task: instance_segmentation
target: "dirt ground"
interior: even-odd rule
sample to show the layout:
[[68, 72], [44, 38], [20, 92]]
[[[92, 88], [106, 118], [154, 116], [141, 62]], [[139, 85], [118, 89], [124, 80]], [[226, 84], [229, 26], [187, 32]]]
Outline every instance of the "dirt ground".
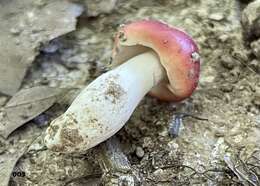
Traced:
[[[25, 177], [11, 177], [10, 185], [48, 185], [63, 186], [99, 185], [104, 170], [100, 164], [100, 145], [90, 150], [85, 155], [64, 155], [47, 150], [43, 142], [44, 133], [50, 121], [63, 113], [79, 90], [103, 73], [108, 70], [109, 62], [113, 45], [113, 37], [119, 25], [130, 21], [144, 19], [157, 19], [182, 29], [189, 33], [199, 45], [202, 61], [200, 82], [198, 88], [190, 98], [180, 103], [168, 103], [159, 101], [154, 98], [147, 96], [141, 102], [128, 122], [116, 135], [123, 153], [127, 158], [131, 166], [130, 171], [135, 177], [134, 185], [259, 185], [260, 176], [260, 34], [255, 31], [259, 26], [254, 27], [251, 22], [247, 22], [247, 16], [252, 17], [260, 11], [260, 2], [250, 8], [259, 7], [255, 12], [247, 7], [250, 1], [220, 0], [126, 0], [110, 1], [102, 4], [98, 1], [84, 1], [89, 9], [89, 14], [83, 13], [78, 19], [76, 30], [59, 37], [41, 47], [41, 51], [28, 70], [22, 84], [23, 88], [33, 87], [37, 85], [45, 85], [70, 89], [68, 99], [60, 99], [53, 106], [38, 117], [18, 129], [7, 139], [0, 138], [0, 159], [7, 161], [12, 157], [7, 154], [13, 152], [21, 156], [13, 170], [21, 170], [25, 172]], [[189, 113], [204, 120], [192, 117], [184, 117], [179, 136], [175, 139], [168, 134], [169, 125], [173, 123], [176, 113]], [[0, 104], [4, 106], [9, 97], [2, 95], [0, 99]], [[107, 182], [103, 185], [118, 185]]]

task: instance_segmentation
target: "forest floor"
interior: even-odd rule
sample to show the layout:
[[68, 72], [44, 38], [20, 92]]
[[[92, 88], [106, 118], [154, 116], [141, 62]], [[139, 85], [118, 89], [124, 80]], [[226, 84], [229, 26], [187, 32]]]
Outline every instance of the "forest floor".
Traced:
[[[53, 37], [51, 42], [39, 47], [41, 51], [29, 66], [25, 77], [22, 83], [22, 88], [29, 88], [41, 85], [69, 89], [68, 98], [56, 100], [54, 105], [35, 119], [31, 120], [11, 134], [8, 138], [0, 137], [0, 167], [3, 162], [5, 169], [0, 170], [0, 180], [5, 180], [9, 169], [25, 172], [25, 177], [15, 177], [11, 175], [10, 185], [67, 185], [71, 186], [90, 185], [97, 185], [104, 171], [100, 165], [99, 146], [92, 149], [85, 155], [63, 155], [49, 151], [44, 145], [43, 140], [44, 133], [50, 121], [64, 112], [78, 91], [106, 71], [113, 46], [113, 37], [119, 25], [130, 21], [144, 19], [157, 19], [184, 30], [191, 35], [198, 44], [202, 61], [200, 82], [198, 88], [190, 98], [180, 103], [172, 103], [162, 102], [148, 96], [143, 99], [128, 122], [116, 135], [121, 147], [122, 152], [127, 158], [131, 166], [130, 170], [135, 176], [136, 184], [147, 185], [258, 185], [260, 177], [260, 52], [260, 33], [254, 30], [260, 27], [254, 26], [247, 19], [257, 19], [253, 8], [257, 7], [260, 13], [260, 1], [255, 1], [255, 5], [248, 8], [248, 1], [222, 0], [127, 0], [110, 0], [105, 3], [101, 1], [86, 1], [89, 11], [82, 14], [77, 20], [76, 29], [58, 37]], [[188, 113], [204, 120], [193, 117], [187, 117], [183, 119], [179, 136], [174, 138], [168, 134], [169, 125], [173, 123], [177, 113]], [[0, 104], [3, 108], [10, 97], [0, 95]]]

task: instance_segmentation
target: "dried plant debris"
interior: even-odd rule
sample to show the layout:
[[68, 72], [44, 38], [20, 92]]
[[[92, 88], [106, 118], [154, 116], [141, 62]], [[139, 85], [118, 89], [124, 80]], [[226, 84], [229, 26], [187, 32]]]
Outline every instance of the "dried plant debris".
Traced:
[[61, 94], [66, 92], [67, 89], [54, 88], [45, 86], [39, 86], [31, 88], [27, 89], [24, 89], [15, 94], [7, 103], [0, 113], [1, 114], [0, 123], [0, 135], [6, 138], [16, 129], [25, 123], [31, 120], [49, 108], [54, 104]]
[[[251, 158], [249, 163], [246, 159], [251, 152], [259, 148], [260, 132], [259, 102], [255, 96], [260, 86], [260, 77], [243, 65], [250, 61], [250, 57], [255, 57], [252, 62], [252, 66], [258, 66], [259, 60], [254, 56], [247, 56], [247, 52], [244, 48], [240, 18], [239, 1], [221, 0], [216, 1], [208, 0], [201, 1], [183, 0], [165, 0], [161, 1], [153, 0], [121, 0], [116, 3], [116, 8], [111, 13], [93, 18], [81, 19], [82, 23], [75, 32], [70, 33], [58, 38], [58, 43], [52, 42], [50, 46], [42, 48], [42, 54], [34, 68], [30, 68], [31, 73], [24, 81], [25, 86], [38, 82], [57, 87], [77, 87], [90, 82], [103, 72], [102, 67], [108, 63], [113, 45], [113, 35], [118, 25], [131, 20], [144, 19], [158, 19], [185, 30], [195, 38], [199, 45], [203, 59], [202, 73], [198, 90], [191, 99], [179, 105], [162, 103], [147, 96], [138, 107], [126, 126], [117, 134], [125, 154], [131, 164], [130, 168], [137, 171], [142, 185], [241, 185], [239, 179], [223, 160], [224, 155], [228, 153], [234, 154], [234, 149], [244, 149], [246, 156], [241, 157], [250, 170], [259, 175], [260, 158]], [[94, 176], [91, 168], [98, 168], [97, 153], [74, 157], [68, 156], [61, 156], [47, 150], [34, 150], [21, 157], [17, 165], [27, 174], [24, 184], [19, 185], [65, 185], [74, 186], [91, 184], [89, 178], [98, 182], [101, 176], [101, 171]], [[195, 114], [210, 119], [206, 122], [187, 117], [178, 138], [173, 139], [168, 136], [168, 124], [172, 119], [174, 113], [189, 111]], [[30, 128], [32, 132], [43, 131], [39, 126], [29, 124], [16, 131], [8, 139], [18, 136], [26, 129]], [[47, 111], [56, 116], [62, 113], [62, 108], [69, 103], [56, 105]], [[113, 181], [118, 170], [105, 174], [102, 181]], [[0, 147], [0, 155], [12, 148], [11, 144], [3, 143]], [[33, 148], [42, 149], [43, 144], [37, 143]], [[7, 99], [3, 98], [0, 105], [5, 105]], [[93, 162], [89, 163], [84, 158], [93, 158]], [[252, 45], [251, 51], [258, 46]], [[192, 110], [187, 110], [189, 103]], [[120, 172], [120, 176], [127, 174]], [[58, 81], [53, 79], [59, 77]]]
[[6, 0], [0, 0], [0, 31], [1, 29], [0, 42], [0, 92], [5, 94], [12, 95], [18, 90], [20, 86], [27, 69], [33, 61], [35, 57], [38, 53], [38, 49], [41, 43], [44, 43], [66, 33], [75, 30], [76, 18], [82, 13], [83, 9], [80, 5], [74, 4], [70, 2], [57, 0], [53, 1], [29, 0], [25, 1], [13, 0], [12, 1]]
[[[229, 155], [225, 155], [224, 158], [224, 160], [225, 162], [232, 171], [238, 178], [241, 183], [246, 186], [249, 185], [259, 186], [260, 184], [258, 175], [254, 171], [251, 167], [238, 157], [233, 157]], [[257, 168], [257, 164], [255, 165]], [[259, 159], [257, 160], [259, 161]], [[259, 169], [259, 166], [258, 167]]]
[[104, 185], [125, 185], [132, 186], [136, 185], [137, 181], [137, 177], [134, 173], [128, 160], [126, 156], [122, 151], [118, 139], [115, 137], [111, 137], [113, 138], [108, 139], [105, 143], [101, 144], [101, 150], [99, 153], [99, 161], [101, 168], [102, 166], [103, 174], [102, 181]]

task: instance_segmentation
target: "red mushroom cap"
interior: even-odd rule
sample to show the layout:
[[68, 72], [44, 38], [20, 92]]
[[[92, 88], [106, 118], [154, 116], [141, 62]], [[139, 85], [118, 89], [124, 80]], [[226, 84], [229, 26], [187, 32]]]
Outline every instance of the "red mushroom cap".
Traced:
[[169, 79], [162, 82], [151, 90], [150, 94], [162, 100], [171, 101], [180, 101], [190, 96], [197, 86], [199, 78], [200, 66], [200, 59], [197, 46], [191, 37], [184, 32], [160, 22], [151, 20], [141, 20], [143, 21], [138, 21], [122, 26], [116, 35], [115, 42], [115, 46], [113, 52], [113, 65], [118, 65], [139, 54], [151, 49], [157, 53], [160, 59], [161, 64], [165, 68], [168, 78]]

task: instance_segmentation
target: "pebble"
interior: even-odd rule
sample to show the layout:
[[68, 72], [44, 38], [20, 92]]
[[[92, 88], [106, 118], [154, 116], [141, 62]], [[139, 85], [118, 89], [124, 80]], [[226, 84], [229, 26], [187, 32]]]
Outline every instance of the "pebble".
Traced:
[[232, 92], [233, 88], [234, 88], [232, 84], [226, 83], [225, 83], [220, 86], [220, 90], [223, 92]]
[[257, 71], [255, 72], [260, 72], [260, 61], [259, 61], [255, 59], [251, 61], [249, 65], [251, 67], [255, 70]]
[[209, 15], [209, 19], [216, 21], [219, 21], [224, 19], [224, 15], [220, 13], [213, 13]]
[[197, 14], [199, 17], [206, 18], [208, 14], [208, 13], [206, 9], [199, 9], [198, 11], [197, 9]]
[[157, 177], [162, 175], [164, 171], [162, 171], [164, 170], [160, 168], [156, 170], [153, 172], [153, 175]]
[[9, 148], [8, 151], [12, 154], [16, 152], [16, 149], [12, 148]]
[[173, 141], [170, 141], [167, 145], [170, 151], [177, 151], [179, 147], [179, 145], [172, 140]]
[[62, 47], [62, 46], [61, 42], [57, 39], [55, 39], [45, 44], [39, 49], [43, 52], [48, 53], [55, 53], [58, 49]]
[[136, 150], [136, 156], [140, 158], [142, 158], [144, 155], [144, 151], [142, 147], [137, 147]]
[[44, 0], [36, 0], [33, 2], [35, 6], [36, 5], [39, 9], [40, 8], [46, 5], [48, 3]]
[[214, 82], [215, 78], [215, 76], [211, 75], [206, 76], [208, 75], [201, 77], [200, 82], [200, 83], [202, 86], [207, 85], [213, 82]]
[[227, 55], [223, 55], [221, 58], [221, 62], [222, 66], [226, 68], [231, 70], [232, 69], [235, 67], [236, 63], [232, 57]]
[[237, 67], [235, 68], [230, 71], [231, 75], [232, 75], [237, 78], [239, 76], [241, 72], [239, 68], [240, 67]]
[[19, 35], [21, 31], [17, 28], [11, 28], [10, 30], [11, 34], [15, 35]]
[[185, 24], [190, 25], [194, 25], [195, 24], [193, 20], [189, 18], [186, 18], [184, 21]]
[[1, 96], [0, 99], [0, 106], [4, 106], [7, 100], [7, 97]]
[[143, 139], [143, 143], [142, 147], [145, 148], [153, 148], [154, 144], [151, 138], [150, 137], [146, 137]]
[[250, 45], [255, 56], [260, 59], [260, 39], [258, 39], [258, 40], [251, 43], [251, 45]]
[[228, 40], [229, 36], [226, 34], [221, 35], [219, 36], [219, 40], [222, 42], [226, 42]]
[[260, 126], [260, 115], [257, 115], [255, 118], [256, 123]]
[[[248, 106], [248, 110], [251, 114], [256, 115], [260, 115], [260, 110], [253, 106]], [[258, 121], [260, 122], [260, 120]], [[259, 117], [259, 119], [260, 119], [260, 118]], [[260, 124], [260, 123], [259, 123], [259, 124]]]
[[256, 106], [260, 106], [260, 94], [258, 91], [254, 96], [253, 100], [252, 101]]
[[42, 114], [33, 119], [34, 123], [36, 123], [39, 127], [43, 127], [48, 125], [49, 120], [49, 116], [45, 114]]
[[164, 137], [168, 136], [168, 132], [166, 128], [160, 132], [159, 131], [159, 135], [162, 137]]

